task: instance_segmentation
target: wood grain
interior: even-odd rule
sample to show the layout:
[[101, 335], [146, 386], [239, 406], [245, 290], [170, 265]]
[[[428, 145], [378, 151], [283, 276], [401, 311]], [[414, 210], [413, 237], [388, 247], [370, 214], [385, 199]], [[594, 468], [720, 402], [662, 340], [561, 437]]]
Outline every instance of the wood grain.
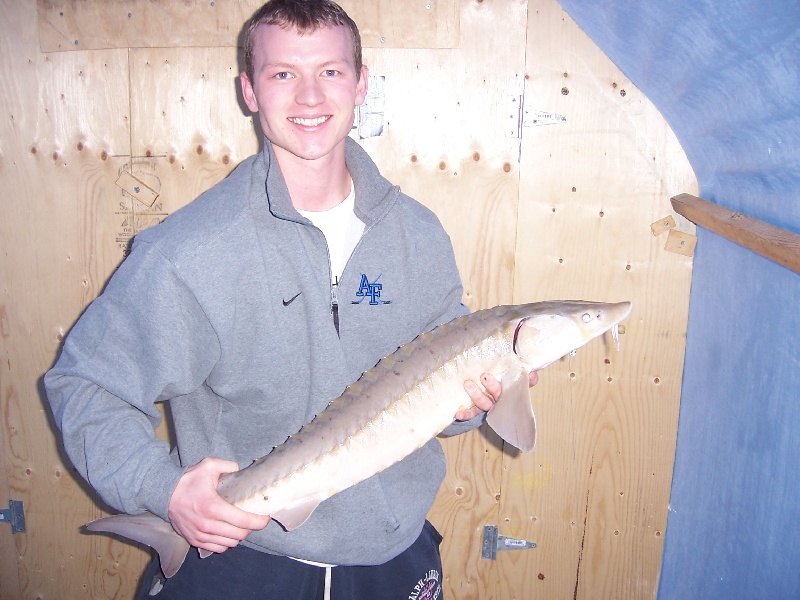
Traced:
[[[41, 376], [52, 365], [61, 340], [80, 313], [99, 292], [120, 260], [109, 225], [114, 212], [110, 194], [114, 187], [116, 154], [129, 153], [127, 51], [41, 55], [38, 50], [34, 3], [15, 3], [13, 10], [4, 5], [3, 63], [5, 76], [0, 105], [10, 128], [2, 130], [2, 148], [10, 158], [1, 172], [3, 225], [2, 239], [3, 303], [7, 317], [2, 405], [4, 434], [3, 457], [12, 496], [25, 502], [27, 532], [15, 536], [20, 597], [82, 597], [104, 581], [90, 566], [94, 564], [93, 538], [79, 534], [80, 525], [102, 513], [63, 455], [41, 387]], [[117, 542], [117, 556], [103, 555], [97, 565], [124, 563], [126, 588], [131, 590], [140, 550]]]
[[[263, 0], [211, 0], [204, 2], [154, 2], [146, 0], [38, 0], [39, 31], [42, 51], [48, 52], [124, 48], [229, 47], [240, 45], [240, 32], [245, 21], [263, 4]], [[364, 47], [391, 48], [453, 48], [459, 45], [459, 0], [417, 0], [401, 2], [390, 0], [343, 0], [339, 3], [359, 25]]]
[[[403, 190], [434, 210], [451, 236], [465, 290], [465, 302], [472, 310], [511, 301], [519, 178], [518, 161], [520, 139], [507, 136], [508, 103], [510, 98], [521, 95], [523, 87], [526, 2], [517, 1], [500, 3], [462, 2], [461, 28], [464, 39], [472, 40], [457, 50], [393, 50], [365, 52], [365, 62], [374, 76], [386, 75], [386, 124], [384, 136], [364, 140], [363, 145], [377, 161], [385, 176], [400, 185]], [[502, 26], [508, 30], [499, 38], [493, 34]]]
[[667, 212], [670, 191], [696, 185], [692, 171], [675, 138], [658, 112], [555, 3], [548, 0], [529, 1], [526, 105], [568, 117], [564, 123], [527, 129], [523, 133], [518, 241], [516, 251], [515, 302], [550, 298], [633, 301], [634, 311], [625, 324], [619, 354], [610, 343], [595, 342], [545, 371], [533, 393], [540, 430], [540, 445], [532, 455], [511, 456], [505, 461], [500, 533], [538, 542], [537, 550], [502, 555], [499, 598], [656, 598], [677, 423], [691, 265], [687, 258], [666, 253], [650, 232], [650, 224]]

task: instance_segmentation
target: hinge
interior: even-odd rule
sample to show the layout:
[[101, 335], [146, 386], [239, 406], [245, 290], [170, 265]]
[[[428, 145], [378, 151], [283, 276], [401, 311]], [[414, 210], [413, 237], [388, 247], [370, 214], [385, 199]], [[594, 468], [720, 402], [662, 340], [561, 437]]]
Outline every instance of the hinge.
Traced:
[[6, 522], [11, 524], [12, 533], [20, 533], [25, 532], [25, 522], [23, 506], [23, 502], [21, 501], [9, 500], [9, 508], [0, 510], [0, 522]]
[[508, 97], [507, 105], [508, 127], [506, 133], [507, 137], [521, 138], [522, 130], [522, 115], [523, 95], [512, 95]]
[[495, 526], [484, 526], [481, 558], [495, 560], [497, 552], [503, 550], [519, 550], [537, 548], [537, 543], [498, 535], [498, 528]]

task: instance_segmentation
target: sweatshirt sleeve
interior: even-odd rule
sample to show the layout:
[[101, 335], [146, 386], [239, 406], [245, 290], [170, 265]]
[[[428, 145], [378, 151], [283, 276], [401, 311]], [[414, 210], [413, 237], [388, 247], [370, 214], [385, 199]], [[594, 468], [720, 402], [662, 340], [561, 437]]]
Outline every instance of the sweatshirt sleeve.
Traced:
[[219, 355], [219, 343], [214, 331], [197, 300], [179, 276], [173, 264], [148, 243], [138, 243], [111, 280], [103, 294], [92, 303], [68, 335], [57, 363], [45, 376], [44, 383], [56, 423], [62, 432], [65, 449], [74, 466], [107, 503], [118, 510], [131, 514], [149, 511], [166, 519], [169, 499], [184, 469], [171, 460], [169, 445], [154, 434], [162, 415], [154, 404], [193, 391], [204, 381]]

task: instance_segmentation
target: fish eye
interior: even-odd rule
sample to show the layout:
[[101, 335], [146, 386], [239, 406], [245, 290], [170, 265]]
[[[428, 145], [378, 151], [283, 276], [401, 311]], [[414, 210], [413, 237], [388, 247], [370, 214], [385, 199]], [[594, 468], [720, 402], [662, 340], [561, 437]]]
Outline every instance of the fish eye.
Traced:
[[587, 312], [582, 315], [582, 319], [584, 323], [588, 323], [592, 320], [592, 316], [591, 314]]

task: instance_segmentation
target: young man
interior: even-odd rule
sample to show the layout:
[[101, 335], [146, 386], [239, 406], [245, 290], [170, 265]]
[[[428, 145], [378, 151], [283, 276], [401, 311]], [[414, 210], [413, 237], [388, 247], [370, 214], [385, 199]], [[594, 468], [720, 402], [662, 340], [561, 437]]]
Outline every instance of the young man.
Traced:
[[[436, 439], [391, 468], [323, 502], [303, 526], [289, 533], [267, 518], [242, 511], [216, 495], [217, 478], [265, 454], [307, 423], [364, 371], [420, 333], [464, 313], [462, 290], [449, 239], [434, 215], [386, 181], [363, 150], [347, 137], [368, 86], [357, 27], [338, 6], [327, 0], [272, 0], [258, 11], [245, 28], [246, 71], [240, 75], [244, 100], [257, 115], [266, 138], [263, 152], [244, 161], [229, 177], [160, 225], [139, 234], [129, 257], [70, 333], [58, 363], [45, 377], [47, 392], [70, 459], [107, 503], [129, 514], [147, 510], [167, 519], [192, 545], [217, 553], [201, 561], [195, 551], [156, 596], [163, 598], [321, 598], [326, 585], [332, 599], [403, 599], [425, 587], [434, 596], [440, 594], [439, 534], [424, 520], [444, 475], [444, 457]], [[448, 435], [476, 427], [501, 390], [496, 379], [482, 378], [487, 395], [473, 382], [464, 382], [475, 407], [457, 415]], [[169, 401], [178, 440], [173, 454], [154, 434], [158, 401]], [[144, 580], [142, 595], [149, 591], [155, 566]]]

